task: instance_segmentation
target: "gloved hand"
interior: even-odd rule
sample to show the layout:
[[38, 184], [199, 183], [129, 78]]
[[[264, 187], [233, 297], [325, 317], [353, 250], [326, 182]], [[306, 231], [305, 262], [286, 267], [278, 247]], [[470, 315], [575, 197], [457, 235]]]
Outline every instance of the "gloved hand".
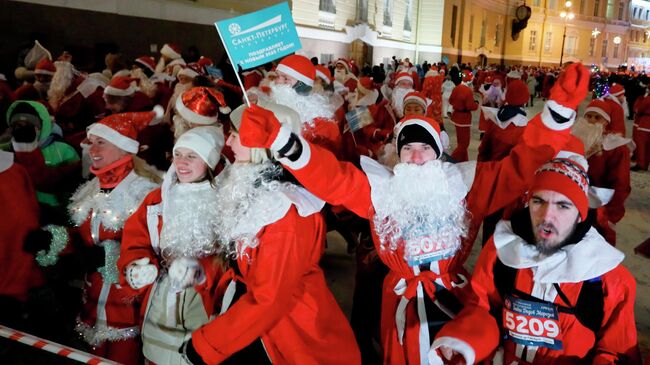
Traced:
[[582, 63], [572, 63], [566, 67], [559, 77], [550, 91], [550, 95], [549, 99], [567, 108], [575, 110], [578, 106], [587, 96], [590, 74], [587, 68]]
[[129, 286], [137, 290], [153, 283], [158, 275], [158, 270], [156, 266], [149, 263], [150, 259], [145, 257], [134, 261], [130, 264], [129, 264], [125, 270], [125, 278]]
[[260, 107], [256, 105], [252, 105], [243, 112], [241, 126], [239, 131], [240, 139], [243, 145], [253, 148], [257, 147], [262, 148], [271, 148], [279, 133], [281, 128], [281, 124], [275, 116], [272, 111]]
[[36, 127], [30, 124], [26, 124], [20, 125], [12, 129], [12, 136], [15, 141], [21, 143], [33, 143], [36, 139]]
[[171, 287], [176, 291], [180, 291], [191, 286], [203, 283], [205, 280], [205, 272], [202, 266], [196, 259], [186, 257], [182, 257], [173, 261], [169, 268], [168, 273], [171, 283]]
[[23, 250], [28, 253], [35, 254], [40, 251], [47, 251], [51, 244], [53, 236], [51, 232], [39, 228], [34, 230], [30, 231], [25, 238], [23, 246]]
[[182, 354], [183, 359], [188, 363], [192, 365], [204, 365], [206, 364], [201, 357], [196, 351], [193, 346], [191, 337], [189, 340], [183, 343], [179, 349], [179, 353]]

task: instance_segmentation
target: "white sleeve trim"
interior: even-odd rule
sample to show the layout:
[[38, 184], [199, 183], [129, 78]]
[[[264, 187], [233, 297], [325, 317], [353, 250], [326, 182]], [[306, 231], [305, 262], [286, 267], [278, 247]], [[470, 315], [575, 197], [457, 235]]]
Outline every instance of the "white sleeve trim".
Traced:
[[302, 149], [301, 153], [299, 157], [296, 161], [292, 161], [285, 157], [277, 158], [279, 162], [285, 166], [294, 170], [298, 170], [306, 166], [309, 162], [311, 158], [311, 151], [309, 143], [301, 136], [298, 136], [299, 141], [302, 145]]
[[430, 355], [431, 357], [431, 352], [435, 353], [436, 349], [442, 346], [448, 347], [461, 354], [464, 358], [467, 364], [475, 364], [475, 352], [469, 344], [457, 338], [445, 336], [437, 338], [433, 343], [430, 350]]
[[[565, 130], [571, 128], [575, 120], [576, 113], [573, 109], [565, 107], [559, 104], [553, 100], [548, 100], [545, 104], [542, 113], [541, 118], [544, 125], [549, 128], [556, 131]], [[565, 123], [557, 123], [552, 116], [550, 111], [551, 109], [563, 117], [570, 119]]]
[[31, 152], [38, 148], [38, 140], [31, 142], [26, 143], [20, 142], [16, 142], [12, 137], [12, 140], [11, 140], [14, 152]]
[[270, 148], [273, 151], [277, 151], [281, 149], [287, 144], [290, 139], [291, 135], [291, 133], [290, 129], [283, 125], [282, 125], [277, 135]]

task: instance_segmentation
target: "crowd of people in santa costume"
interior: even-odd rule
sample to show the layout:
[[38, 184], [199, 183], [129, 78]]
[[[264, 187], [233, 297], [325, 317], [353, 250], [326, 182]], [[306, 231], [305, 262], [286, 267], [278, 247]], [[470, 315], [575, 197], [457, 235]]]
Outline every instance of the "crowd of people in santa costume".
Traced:
[[[298, 54], [240, 73], [242, 87], [204, 56], [187, 63], [179, 46], [165, 43], [158, 59], [146, 55], [125, 63], [110, 54], [105, 71], [87, 74], [75, 68], [73, 56], [65, 52], [56, 59], [37, 41], [16, 76], [26, 79], [17, 86], [0, 77], [0, 109], [5, 126], [0, 131], [0, 197], [10, 213], [0, 224], [0, 283], [1, 323], [74, 346], [122, 364], [641, 364], [634, 313], [636, 280], [622, 264], [624, 254], [616, 248], [617, 224], [624, 217], [633, 157], [636, 170], [646, 170], [650, 156], [650, 95], [633, 98], [634, 137], [625, 129], [626, 89], [621, 83], [612, 83], [580, 110], [594, 84], [594, 73], [578, 62], [554, 69], [513, 66], [509, 68], [436, 64], [412, 65], [409, 60], [363, 68], [343, 57], [326, 65]], [[349, 322], [327, 285], [319, 263], [327, 248], [326, 232], [339, 230], [357, 257], [352, 316]], [[482, 227], [483, 248], [473, 268], [466, 262]], [[477, 160], [468, 159], [473, 127], [481, 131]], [[4, 357], [20, 358], [18, 345], [3, 341]], [[527, 107], [542, 97], [543, 111], [533, 116]], [[454, 127], [456, 140], [451, 142], [445, 129]], [[633, 80], [649, 86], [644, 75]]]

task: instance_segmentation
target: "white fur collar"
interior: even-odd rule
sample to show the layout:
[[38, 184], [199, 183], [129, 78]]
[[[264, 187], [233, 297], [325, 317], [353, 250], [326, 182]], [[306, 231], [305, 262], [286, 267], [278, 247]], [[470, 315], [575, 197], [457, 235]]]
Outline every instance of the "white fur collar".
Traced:
[[0, 172], [3, 172], [7, 170], [13, 165], [14, 161], [14, 155], [13, 153], [0, 150]]
[[[623, 137], [618, 134], [611, 133], [606, 135], [605, 134], [602, 144], [604, 150], [609, 151], [613, 150], [621, 146], [628, 145], [635, 146], [631, 139]], [[630, 148], [631, 150], [634, 148]]]
[[357, 100], [355, 106], [369, 106], [375, 104], [379, 95], [379, 93], [377, 90], [373, 89], [370, 93], [365, 95], [360, 99]]
[[106, 194], [101, 191], [99, 184], [99, 179], [96, 177], [90, 181], [80, 186], [71, 198], [71, 202], [68, 206], [68, 211], [72, 221], [76, 226], [80, 226], [88, 219], [90, 214], [97, 214], [104, 229], [115, 231], [121, 230], [125, 221], [139, 206], [148, 193], [155, 189], [158, 185], [147, 178], [139, 176], [132, 170], [112, 191]]
[[510, 221], [502, 221], [498, 223], [493, 237], [499, 259], [507, 266], [519, 269], [529, 268], [533, 270], [533, 281], [540, 283], [577, 283], [598, 277], [610, 271], [620, 264], [624, 258], [624, 254], [612, 246], [592, 227], [579, 243], [566, 246], [551, 256], [540, 256], [538, 250], [513, 232]]
[[481, 106], [485, 117], [491, 121], [501, 129], [506, 129], [511, 123], [518, 127], [525, 127], [528, 123], [528, 119], [526, 115], [518, 114], [511, 118], [506, 121], [502, 121], [498, 119], [497, 114], [499, 110], [498, 108], [489, 107], [485, 106]]

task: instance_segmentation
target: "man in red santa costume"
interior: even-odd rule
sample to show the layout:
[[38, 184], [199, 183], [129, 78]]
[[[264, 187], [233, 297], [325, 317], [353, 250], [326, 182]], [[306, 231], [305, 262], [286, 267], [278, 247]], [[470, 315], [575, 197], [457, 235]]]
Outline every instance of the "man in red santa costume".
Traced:
[[335, 116], [335, 106], [331, 102], [329, 98], [321, 94], [312, 92], [316, 75], [316, 69], [308, 58], [300, 55], [290, 55], [281, 60], [276, 69], [278, 76], [270, 85], [271, 91], [269, 98], [271, 102], [290, 107], [299, 114], [303, 124], [302, 135], [309, 140], [323, 146], [338, 155], [342, 154], [342, 137]]
[[586, 108], [583, 118], [579, 118], [573, 128], [572, 133], [581, 139], [584, 145], [585, 156], [589, 164], [588, 174], [591, 185], [601, 188], [613, 189], [614, 194], [608, 204], [598, 210], [598, 218], [594, 225], [610, 244], [616, 245], [616, 225], [623, 217], [625, 213], [625, 201], [631, 192], [630, 179], [630, 150], [628, 146], [632, 141], [615, 133], [607, 132], [607, 124], [611, 122], [610, 105], [604, 101], [595, 98]]
[[214, 283], [218, 281], [223, 263], [221, 257], [215, 256], [221, 251], [214, 228], [221, 217], [216, 209], [216, 188], [213, 171], [218, 162], [224, 142], [223, 130], [212, 125], [192, 128], [180, 137], [173, 148], [173, 164], [167, 172], [161, 188], [152, 191], [125, 225], [118, 267], [121, 285], [130, 287], [146, 297], [142, 308], [143, 322], [141, 332], [144, 356], [152, 364], [181, 364], [182, 360], [178, 349], [190, 336], [192, 332], [209, 321], [215, 307]]
[[244, 105], [233, 112], [231, 134], [227, 142], [235, 154], [235, 163], [227, 167], [217, 178], [216, 202], [213, 206], [219, 219], [214, 229], [227, 261], [228, 272], [220, 278], [219, 293], [223, 294], [220, 314], [207, 324], [195, 331], [181, 350], [189, 364], [360, 364], [360, 354], [350, 327], [325, 282], [323, 273], [319, 266], [325, 223], [320, 213], [324, 203], [302, 188], [288, 181], [282, 167], [269, 160], [269, 150], [257, 148], [248, 148], [241, 145], [238, 132], [243, 112], [243, 119], [250, 118], [249, 111], [254, 109], [253, 118], [263, 113], [265, 117], [279, 118], [288, 130], [299, 133], [301, 124], [297, 113], [287, 107], [272, 105], [273, 112], [254, 105], [244, 112]]
[[354, 92], [356, 88], [358, 80], [352, 71], [352, 66], [349, 60], [341, 58], [335, 62], [334, 79], [334, 88], [339, 89], [338, 85], [341, 85], [347, 88], [349, 92]]
[[461, 288], [467, 284], [467, 279], [456, 255], [468, 230], [470, 217], [478, 220], [510, 203], [514, 194], [524, 194], [529, 176], [565, 144], [575, 115], [574, 109], [586, 95], [589, 76], [588, 70], [582, 64], [572, 64], [554, 90], [553, 98], [528, 126], [522, 143], [513, 150], [510, 157], [499, 162], [486, 164], [473, 162], [454, 164], [440, 161], [441, 147], [438, 125], [434, 120], [419, 116], [406, 117], [397, 127], [397, 145], [401, 163], [397, 164], [392, 171], [365, 157], [360, 158], [363, 171], [346, 162], [338, 162], [331, 153], [291, 133], [276, 120], [257, 110], [253, 110], [244, 118], [240, 132], [244, 145], [269, 147], [278, 154], [283, 165], [310, 191], [332, 204], [343, 205], [361, 217], [369, 219], [378, 256], [390, 270], [384, 282], [382, 305], [381, 334], [385, 364], [426, 364], [431, 341], [442, 325], [459, 311], [464, 300]]
[[53, 62], [49, 58], [44, 58], [38, 62], [34, 71], [35, 83], [25, 83], [15, 91], [17, 100], [27, 100], [40, 101], [45, 103], [48, 99], [48, 92], [53, 76], [56, 72], [56, 68]]
[[135, 112], [151, 110], [153, 106], [151, 99], [146, 95], [140, 91], [137, 85], [139, 79], [130, 77], [116, 76], [111, 81], [104, 90], [104, 99], [106, 106], [107, 114], [112, 114], [128, 112]]
[[333, 84], [334, 80], [328, 68], [322, 65], [315, 65], [316, 75], [314, 82], [313, 93], [324, 95], [329, 98], [333, 108], [336, 110], [335, 114], [335, 118], [339, 124], [339, 130], [343, 130], [341, 124], [344, 120], [346, 111], [345, 106], [345, 99], [338, 93], [334, 90], [334, 86]]
[[610, 107], [610, 113], [609, 113], [611, 120], [606, 126], [606, 130], [609, 132], [618, 134], [624, 138], [626, 135], [625, 119], [628, 112], [628, 107], [624, 88], [621, 84], [613, 83], [611, 86], [607, 95], [603, 99]]
[[444, 81], [444, 76], [439, 73], [437, 66], [433, 65], [425, 75], [422, 87], [422, 92], [427, 98], [431, 100], [431, 104], [428, 109], [428, 114], [430, 114], [434, 120], [441, 124], [444, 124], [442, 113], [442, 85]]
[[473, 91], [470, 85], [473, 79], [472, 73], [467, 70], [463, 70], [462, 75], [462, 82], [455, 87], [450, 95], [449, 102], [453, 109], [451, 119], [456, 129], [457, 146], [450, 156], [457, 162], [463, 162], [468, 160], [468, 151], [471, 133], [472, 111], [477, 109], [478, 105], [474, 99]]
[[42, 266], [49, 266], [56, 263], [60, 254], [65, 254], [75, 250], [73, 243], [79, 238], [88, 255], [88, 265], [97, 268], [86, 276], [84, 289], [86, 298], [79, 316], [76, 329], [91, 348], [92, 353], [125, 364], [139, 364], [140, 357], [139, 328], [139, 304], [130, 291], [119, 285], [119, 274], [116, 264], [119, 257], [123, 226], [128, 217], [135, 211], [148, 193], [157, 187], [160, 179], [143, 161], [134, 156], [138, 151], [137, 132], [142, 129], [157, 116], [154, 112], [113, 114], [88, 127], [89, 152], [92, 162], [91, 172], [97, 177], [79, 187], [72, 197], [68, 209], [74, 228], [50, 225], [36, 232], [25, 243], [25, 250], [36, 254], [36, 260]]
[[404, 99], [407, 94], [411, 92], [415, 91], [413, 78], [409, 73], [404, 72], [396, 73], [395, 80], [395, 86], [392, 91], [390, 96], [391, 100], [391, 105], [393, 109], [394, 114], [398, 120], [404, 117]]
[[163, 45], [160, 51], [161, 56], [155, 68], [155, 73], [167, 73], [174, 76], [182, 67], [185, 63], [184, 59], [182, 58], [181, 49], [178, 45], [169, 43]]
[[637, 98], [635, 105], [635, 117], [633, 129], [633, 139], [636, 146], [636, 165], [630, 169], [633, 171], [647, 171], [650, 160], [650, 96], [646, 94], [645, 96]]
[[442, 328], [431, 348], [429, 364], [443, 364], [441, 357], [457, 364], [473, 364], [484, 360], [489, 364], [641, 364], [638, 350], [634, 314], [636, 287], [634, 277], [621, 264], [625, 255], [613, 247], [591, 226], [593, 216], [588, 215], [588, 176], [581, 164], [571, 159], [554, 159], [538, 170], [528, 194], [527, 207], [513, 214], [510, 221], [500, 221], [495, 233], [481, 253], [471, 280], [471, 286], [474, 296], [457, 317]]

